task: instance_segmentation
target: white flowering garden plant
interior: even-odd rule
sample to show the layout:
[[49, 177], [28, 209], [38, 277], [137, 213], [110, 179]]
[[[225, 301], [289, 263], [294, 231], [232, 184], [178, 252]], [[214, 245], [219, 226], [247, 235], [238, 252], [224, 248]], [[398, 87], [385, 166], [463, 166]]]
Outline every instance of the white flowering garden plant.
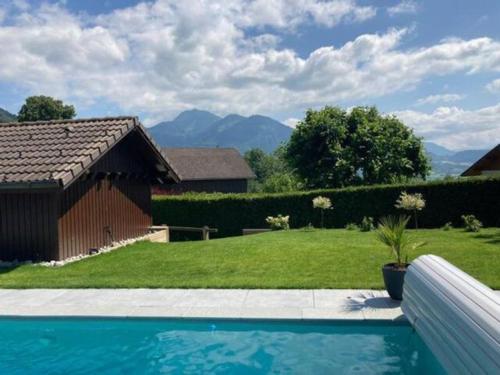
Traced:
[[324, 210], [328, 210], [333, 208], [331, 200], [329, 198], [321, 196], [317, 196], [312, 200], [313, 206], [313, 208], [317, 208], [321, 210], [321, 228], [324, 228]]
[[289, 228], [289, 216], [284, 216], [280, 214], [277, 216], [267, 216], [266, 221], [269, 225], [272, 230], [288, 230]]
[[417, 216], [418, 212], [424, 209], [426, 205], [426, 202], [421, 193], [410, 194], [405, 191], [403, 191], [396, 202], [395, 207], [401, 209], [412, 212], [414, 216], [415, 224], [415, 228], [418, 229], [418, 225]]

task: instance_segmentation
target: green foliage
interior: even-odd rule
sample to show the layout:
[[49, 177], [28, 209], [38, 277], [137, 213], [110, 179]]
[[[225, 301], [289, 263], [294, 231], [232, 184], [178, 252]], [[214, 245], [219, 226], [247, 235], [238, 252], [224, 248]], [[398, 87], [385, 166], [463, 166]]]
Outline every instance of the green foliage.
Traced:
[[421, 139], [415, 136], [410, 128], [393, 116], [384, 116], [379, 114], [376, 108], [356, 107], [351, 112], [335, 107], [328, 106], [321, 110], [308, 110], [304, 119], [298, 124], [291, 137], [286, 150], [286, 159], [309, 188], [327, 188], [353, 185], [404, 182], [416, 177], [425, 179], [430, 169]]
[[465, 230], [469, 232], [479, 232], [481, 229], [483, 225], [473, 214], [470, 214], [466, 215], [462, 215], [462, 219], [464, 224]]
[[453, 224], [451, 222], [447, 222], [442, 228], [443, 231], [451, 231], [449, 230], [453, 229]]
[[411, 243], [406, 230], [406, 226], [410, 218], [409, 216], [387, 216], [382, 218], [381, 218], [376, 232], [377, 238], [380, 242], [390, 248], [391, 252], [395, 259], [397, 268], [405, 268], [408, 261], [408, 250], [414, 250], [424, 245], [426, 243]]
[[500, 226], [500, 178], [491, 177], [486, 179], [465, 179], [447, 182], [443, 181], [414, 184], [371, 186], [316, 191], [272, 194], [197, 194], [181, 196], [156, 196], [153, 200], [153, 219], [156, 224], [162, 224], [199, 227], [206, 225], [220, 229], [216, 236], [223, 237], [241, 234], [243, 228], [267, 228], [265, 220], [266, 216], [274, 216], [285, 213], [290, 216], [290, 227], [299, 228], [318, 221], [319, 213], [311, 204], [312, 199], [319, 195], [330, 198], [335, 204], [335, 209], [325, 216], [325, 228], [344, 228], [347, 223], [360, 223], [365, 215], [376, 218], [398, 213], [394, 203], [403, 190], [411, 193], [420, 192], [425, 196], [427, 205], [420, 215], [420, 226], [424, 228], [439, 228], [450, 221], [456, 226], [461, 225], [461, 216], [464, 211], [480, 217], [486, 226]]
[[360, 231], [364, 232], [368, 232], [374, 229], [375, 229], [373, 217], [370, 217], [364, 216], [359, 226]]
[[76, 115], [75, 108], [71, 105], [66, 105], [61, 101], [48, 96], [32, 96], [27, 98], [25, 103], [21, 108], [18, 115], [18, 121], [22, 122], [27, 121], [57, 120], [62, 119], [73, 119]]
[[277, 170], [282, 169], [278, 159], [273, 156], [274, 155], [267, 154], [262, 150], [258, 148], [254, 148], [245, 152], [244, 157], [246, 161], [255, 174], [257, 182], [261, 182], [270, 176]]
[[281, 193], [295, 191], [300, 190], [301, 184], [294, 175], [290, 173], [274, 173], [263, 181], [260, 185], [258, 191], [265, 193]]
[[358, 230], [359, 228], [357, 224], [353, 223], [348, 223], [347, 225], [346, 223], [345, 229], [351, 231]]
[[245, 152], [244, 157], [247, 162], [256, 175], [256, 179], [250, 183], [249, 188], [251, 192], [277, 193], [284, 192], [296, 191], [301, 189], [301, 184], [296, 175], [294, 175], [283, 158], [283, 148], [278, 148], [273, 154], [267, 154], [261, 149], [255, 148]]

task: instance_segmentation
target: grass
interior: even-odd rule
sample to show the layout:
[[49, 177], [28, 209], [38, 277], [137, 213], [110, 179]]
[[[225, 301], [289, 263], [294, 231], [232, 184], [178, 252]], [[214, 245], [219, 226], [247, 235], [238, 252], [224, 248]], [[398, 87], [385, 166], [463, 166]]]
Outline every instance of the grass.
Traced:
[[[257, 235], [213, 240], [206, 242], [196, 241], [164, 244], [141, 242], [110, 253], [104, 254], [60, 267], [50, 268], [32, 265], [25, 265], [11, 269], [0, 269], [0, 288], [217, 288], [383, 288], [380, 268], [385, 263], [392, 261], [388, 250], [378, 243], [373, 232], [364, 233], [356, 231], [338, 230], [294, 230], [285, 232], [274, 232]], [[411, 257], [431, 253], [441, 256], [492, 288], [500, 289], [500, 228], [488, 228], [477, 234], [455, 229], [449, 231], [429, 230], [410, 231], [414, 241], [428, 241], [427, 246], [418, 249]]]

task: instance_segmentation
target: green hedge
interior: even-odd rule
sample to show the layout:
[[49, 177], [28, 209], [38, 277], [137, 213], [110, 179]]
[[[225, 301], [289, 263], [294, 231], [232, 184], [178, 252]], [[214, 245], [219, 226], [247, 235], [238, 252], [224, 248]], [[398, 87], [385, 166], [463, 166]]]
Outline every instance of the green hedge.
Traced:
[[411, 184], [370, 186], [280, 194], [208, 194], [173, 196], [155, 196], [153, 200], [153, 219], [155, 223], [182, 226], [199, 226], [208, 225], [219, 229], [219, 237], [241, 234], [242, 228], [267, 228], [265, 221], [266, 216], [281, 214], [290, 216], [290, 224], [292, 228], [304, 227], [310, 223], [319, 227], [320, 212], [312, 207], [312, 199], [318, 195], [327, 196], [333, 201], [334, 209], [325, 213], [325, 226], [340, 228], [351, 222], [359, 223], [364, 216], [371, 216], [377, 219], [384, 215], [402, 213], [394, 207], [395, 201], [403, 190], [422, 193], [428, 206], [419, 214], [419, 226], [430, 228], [439, 227], [450, 221], [456, 226], [461, 225], [461, 214], [474, 214], [487, 226], [500, 226], [500, 178], [479, 178]]

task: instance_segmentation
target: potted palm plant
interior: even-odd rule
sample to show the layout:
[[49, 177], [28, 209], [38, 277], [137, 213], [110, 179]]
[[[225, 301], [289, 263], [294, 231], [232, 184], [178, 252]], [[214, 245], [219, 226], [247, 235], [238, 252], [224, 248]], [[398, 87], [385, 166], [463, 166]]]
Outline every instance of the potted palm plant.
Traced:
[[388, 247], [395, 259], [395, 262], [385, 264], [382, 269], [385, 287], [391, 298], [397, 300], [402, 300], [404, 277], [409, 266], [408, 259], [408, 250], [413, 250], [426, 244], [424, 243], [411, 243], [406, 231], [406, 227], [410, 218], [409, 216], [388, 216], [381, 219], [376, 233], [378, 240]]

